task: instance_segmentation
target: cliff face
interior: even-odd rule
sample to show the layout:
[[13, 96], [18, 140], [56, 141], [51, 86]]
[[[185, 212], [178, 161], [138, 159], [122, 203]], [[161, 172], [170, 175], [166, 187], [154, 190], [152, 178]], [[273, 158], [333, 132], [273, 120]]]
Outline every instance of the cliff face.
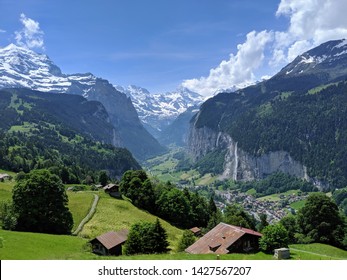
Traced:
[[272, 173], [279, 171], [285, 173], [304, 179], [309, 180], [306, 170], [306, 167], [292, 158], [288, 152], [282, 151], [275, 151], [255, 157], [242, 150], [237, 143], [227, 133], [213, 131], [212, 129], [206, 127], [198, 128], [192, 126], [190, 131], [189, 142], [189, 149], [192, 159], [196, 161], [208, 153], [217, 149], [226, 151], [224, 162], [224, 170], [220, 177], [225, 178], [231, 178], [235, 180], [249, 181], [256, 179], [261, 179]]

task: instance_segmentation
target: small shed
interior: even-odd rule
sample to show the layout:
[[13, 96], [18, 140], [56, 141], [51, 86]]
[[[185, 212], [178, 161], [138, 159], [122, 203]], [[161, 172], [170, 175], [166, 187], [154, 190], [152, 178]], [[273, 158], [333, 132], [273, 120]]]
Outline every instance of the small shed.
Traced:
[[100, 235], [89, 242], [93, 245], [92, 246], [93, 253], [101, 255], [121, 255], [122, 253], [122, 245], [126, 242], [129, 231], [127, 229], [123, 229], [123, 230], [116, 232], [113, 231]]
[[5, 173], [6, 174], [0, 174], [0, 182], [4, 182], [5, 179], [9, 180], [11, 177], [11, 176]]
[[194, 228], [189, 229], [194, 235], [198, 237], [199, 236], [201, 236], [201, 229], [197, 227], [192, 227]]
[[111, 196], [116, 198], [120, 198], [121, 196], [121, 194], [119, 190], [119, 186], [120, 185], [116, 184], [110, 183], [112, 184], [109, 184], [103, 187], [104, 191], [110, 195]]
[[274, 252], [274, 258], [281, 260], [282, 259], [290, 259], [290, 249], [288, 248], [278, 248], [280, 249], [275, 249]]

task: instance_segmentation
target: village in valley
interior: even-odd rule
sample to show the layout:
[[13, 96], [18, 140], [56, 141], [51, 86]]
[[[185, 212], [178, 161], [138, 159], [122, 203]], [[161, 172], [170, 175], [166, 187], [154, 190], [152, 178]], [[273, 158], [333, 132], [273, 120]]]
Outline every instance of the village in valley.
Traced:
[[268, 223], [274, 223], [280, 221], [281, 219], [289, 214], [295, 214], [296, 210], [292, 207], [290, 205], [295, 202], [302, 201], [306, 199], [308, 195], [300, 192], [294, 192], [290, 194], [280, 194], [274, 198], [274, 196], [270, 197], [257, 198], [251, 194], [243, 193], [237, 190], [231, 191], [224, 191], [216, 190], [215, 192], [218, 199], [216, 202], [217, 207], [223, 210], [226, 206], [226, 204], [233, 204], [235, 203], [240, 205], [248, 212], [252, 215], [259, 221], [259, 214], [266, 214]]

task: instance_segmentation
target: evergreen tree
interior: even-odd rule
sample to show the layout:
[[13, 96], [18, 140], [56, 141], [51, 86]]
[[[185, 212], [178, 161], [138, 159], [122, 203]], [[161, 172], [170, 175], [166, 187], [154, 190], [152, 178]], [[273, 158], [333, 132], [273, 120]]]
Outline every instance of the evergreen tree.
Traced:
[[166, 231], [162, 226], [158, 218], [157, 217], [156, 221], [153, 226], [153, 244], [152, 242], [153, 250], [156, 253], [164, 253], [168, 251], [168, 248], [169, 244], [167, 240], [167, 235]]
[[178, 247], [178, 251], [181, 252], [183, 251], [191, 245], [196, 241], [196, 239], [193, 233], [189, 230], [185, 230], [183, 233], [182, 238], [180, 240]]

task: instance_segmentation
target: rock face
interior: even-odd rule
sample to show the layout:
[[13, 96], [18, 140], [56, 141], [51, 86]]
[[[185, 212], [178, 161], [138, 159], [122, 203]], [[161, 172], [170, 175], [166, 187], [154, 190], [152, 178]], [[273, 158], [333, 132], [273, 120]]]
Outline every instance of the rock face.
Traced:
[[224, 170], [220, 177], [225, 178], [231, 178], [235, 180], [248, 181], [256, 179], [261, 179], [272, 173], [280, 171], [303, 179], [309, 179], [306, 171], [306, 167], [292, 158], [288, 152], [282, 151], [275, 151], [256, 157], [249, 154], [238, 147], [238, 143], [233, 140], [228, 134], [222, 132], [218, 132], [206, 127], [196, 128], [192, 125], [190, 132], [189, 150], [191, 156], [195, 161], [206, 155], [206, 154], [215, 150], [222, 150], [226, 151], [224, 161]]

